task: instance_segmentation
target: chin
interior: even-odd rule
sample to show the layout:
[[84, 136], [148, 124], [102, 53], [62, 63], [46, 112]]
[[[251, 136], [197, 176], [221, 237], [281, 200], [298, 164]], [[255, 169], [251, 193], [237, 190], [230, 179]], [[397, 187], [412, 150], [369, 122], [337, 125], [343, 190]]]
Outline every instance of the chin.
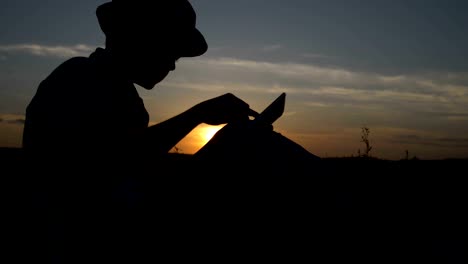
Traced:
[[142, 80], [138, 82], [136, 83], [145, 89], [148, 90], [149, 90], [153, 89], [155, 85], [165, 79], [165, 77], [169, 74], [164, 74], [162, 75], [157, 77], [150, 80], [149, 79], [145, 80]]
[[142, 87], [146, 90], [152, 90], [153, 89], [155, 85], [149, 86], [145, 86], [141, 85], [141, 87]]
[[153, 89], [156, 84], [156, 82], [140, 81], [135, 81], [134, 83], [143, 88], [147, 90], [149, 90]]

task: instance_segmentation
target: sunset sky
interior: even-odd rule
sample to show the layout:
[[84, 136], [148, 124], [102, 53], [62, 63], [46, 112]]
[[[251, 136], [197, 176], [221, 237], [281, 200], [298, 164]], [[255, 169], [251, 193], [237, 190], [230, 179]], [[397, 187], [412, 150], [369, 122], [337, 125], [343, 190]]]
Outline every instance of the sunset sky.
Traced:
[[[177, 69], [151, 91], [137, 87], [150, 115], [151, 123], [158, 123], [179, 113], [204, 100], [229, 92], [249, 103], [252, 109], [260, 111], [284, 91], [287, 95], [285, 113], [274, 125], [274, 129], [320, 157], [340, 157], [357, 155], [359, 148], [363, 153], [365, 145], [361, 141], [361, 126], [369, 127], [373, 156], [389, 159], [405, 158], [405, 152], [422, 159], [457, 158], [468, 158], [468, 15], [468, 0], [212, 0], [191, 0], [197, 14], [197, 27], [204, 34], [209, 46], [208, 53], [196, 58], [182, 58], [177, 63]], [[96, 7], [107, 1], [87, 0], [0, 0], [0, 147], [20, 147], [25, 110], [39, 83], [56, 67], [65, 60], [74, 56], [87, 56], [97, 48], [104, 46], [104, 36], [99, 27], [95, 14]], [[217, 131], [203, 124], [176, 146], [179, 152], [192, 154], [206, 142], [208, 136]]]

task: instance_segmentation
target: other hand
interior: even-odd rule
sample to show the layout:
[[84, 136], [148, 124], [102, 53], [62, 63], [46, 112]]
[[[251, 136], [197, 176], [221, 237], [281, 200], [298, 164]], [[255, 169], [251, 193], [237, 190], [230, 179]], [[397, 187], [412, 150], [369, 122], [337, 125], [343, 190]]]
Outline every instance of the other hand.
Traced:
[[258, 113], [250, 108], [248, 104], [231, 93], [226, 93], [226, 94], [207, 100], [196, 105], [193, 109], [196, 113], [200, 121], [207, 124], [212, 125], [217, 125], [234, 122], [249, 120], [249, 117], [254, 117], [258, 116]]

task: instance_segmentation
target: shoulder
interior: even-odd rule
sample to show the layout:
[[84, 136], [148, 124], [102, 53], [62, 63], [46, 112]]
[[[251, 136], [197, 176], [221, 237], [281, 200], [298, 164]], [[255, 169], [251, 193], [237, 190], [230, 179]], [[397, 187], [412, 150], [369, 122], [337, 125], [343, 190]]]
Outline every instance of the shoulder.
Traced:
[[50, 92], [55, 93], [59, 91], [63, 93], [71, 92], [76, 93], [77, 89], [74, 88], [79, 87], [86, 86], [93, 82], [96, 78], [93, 63], [91, 59], [87, 57], [74, 57], [69, 59], [68, 59], [57, 66], [40, 84], [38, 88], [38, 92], [43, 93], [48, 93]]
[[67, 60], [62, 63], [52, 71], [52, 73], [46, 78], [49, 79], [60, 79], [64, 78], [71, 79], [69, 78], [75, 79], [74, 76], [80, 76], [88, 71], [90, 66], [90, 62], [89, 58], [85, 57], [75, 57]]
[[[85, 87], [92, 83], [95, 78], [92, 72], [92, 66], [89, 58], [85, 57], [73, 57], [63, 62], [58, 66], [45, 78], [40, 82], [33, 98], [28, 108], [32, 108], [33, 106], [38, 104], [43, 105], [47, 105], [47, 108], [60, 106], [73, 105], [73, 103], [83, 97], [82, 92], [82, 87]], [[69, 98], [66, 101], [62, 98]]]
[[92, 85], [93, 83], [107, 81], [116, 77], [112, 73], [113, 66], [112, 59], [108, 53], [102, 48], [98, 48], [87, 57], [81, 56], [74, 57], [67, 60], [62, 63], [52, 71], [45, 81], [52, 84], [67, 85]]
[[70, 68], [75, 68], [85, 66], [89, 64], [90, 59], [87, 57], [83, 57], [79, 56], [81, 57], [74, 57], [69, 59], [65, 61], [60, 65], [59, 65], [57, 69], [58, 69], [65, 68], [63, 69]]

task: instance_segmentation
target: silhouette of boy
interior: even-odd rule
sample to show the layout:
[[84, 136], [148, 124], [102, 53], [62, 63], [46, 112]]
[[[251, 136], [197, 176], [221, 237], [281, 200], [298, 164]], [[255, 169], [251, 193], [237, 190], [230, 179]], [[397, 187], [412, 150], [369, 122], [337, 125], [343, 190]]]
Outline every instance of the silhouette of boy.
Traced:
[[[150, 90], [176, 68], [176, 61], [183, 57], [194, 57], [204, 54], [208, 47], [204, 37], [196, 27], [196, 15], [190, 3], [186, 0], [156, 1], [136, 1], [114, 0], [98, 7], [96, 12], [100, 26], [106, 37], [106, 48], [97, 48], [88, 58], [78, 57], [67, 60], [56, 69], [40, 84], [34, 97], [27, 108], [22, 148], [33, 153], [57, 155], [68, 159], [68, 154], [100, 158], [110, 155], [115, 156], [134, 150], [146, 150], [153, 155], [166, 153], [193, 129], [201, 123], [216, 125], [247, 119], [258, 114], [249, 108], [248, 104], [230, 93], [203, 102], [174, 117], [159, 124], [148, 127], [149, 116], [134, 84], [138, 84], [146, 89]], [[133, 151], [132, 156], [139, 152]]]
[[[104, 169], [147, 158], [154, 162], [155, 157], [167, 157], [168, 151], [197, 126], [202, 123], [213, 125], [232, 123], [229, 127], [229, 138], [217, 136], [230, 144], [209, 143], [203, 152], [203, 158], [224, 158], [228, 160], [235, 158], [252, 159], [270, 152], [268, 159], [276, 155], [280, 158], [291, 157], [290, 153], [278, 154], [293, 149], [301, 156], [313, 156], [295, 143], [275, 133], [272, 139], [262, 137], [263, 134], [272, 132], [272, 125], [258, 122], [246, 129], [249, 118], [259, 115], [247, 103], [230, 93], [225, 94], [200, 103], [180, 114], [156, 125], [149, 126], [149, 116], [134, 84], [150, 90], [176, 68], [176, 63], [180, 58], [200, 56], [206, 52], [208, 47], [203, 35], [196, 27], [196, 14], [188, 0], [159, 1], [127, 0], [115, 0], [99, 6], [96, 11], [99, 24], [106, 37], [105, 48], [98, 48], [88, 57], [77, 57], [67, 60], [41, 82], [34, 97], [27, 107], [23, 138], [23, 149], [35, 160], [40, 159], [42, 165], [49, 162], [77, 167], [76, 162], [83, 162], [100, 166]], [[225, 155], [234, 151], [233, 146], [238, 147], [238, 153]], [[275, 140], [286, 144], [270, 144]], [[223, 156], [217, 154], [225, 147], [229, 150], [222, 150]], [[284, 148], [277, 151], [276, 146]], [[252, 134], [252, 128], [258, 132]]]

